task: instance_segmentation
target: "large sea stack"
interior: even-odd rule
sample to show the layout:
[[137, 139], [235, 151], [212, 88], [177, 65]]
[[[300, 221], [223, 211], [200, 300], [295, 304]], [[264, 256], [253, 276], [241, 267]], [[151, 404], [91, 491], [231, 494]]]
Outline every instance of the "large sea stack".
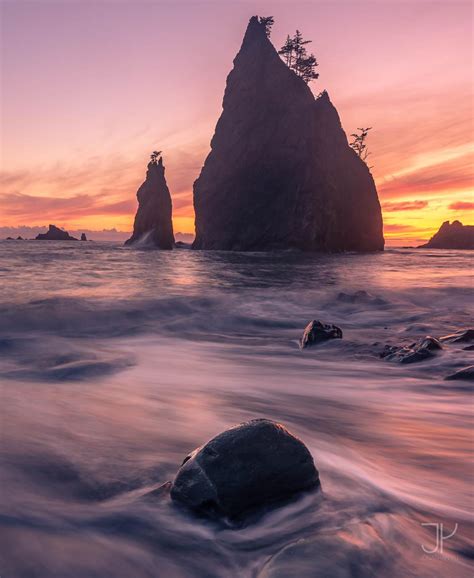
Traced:
[[227, 80], [222, 112], [211, 143], [211, 151], [194, 186], [194, 202], [196, 218], [196, 237], [193, 247], [199, 249], [239, 250], [246, 251], [296, 248], [311, 251], [369, 251], [384, 250], [381, 210], [373, 178], [367, 166], [349, 146], [338, 115], [326, 91], [315, 98], [307, 84], [283, 62], [267, 36], [265, 26], [252, 16], [241, 47]]
[[166, 182], [162, 157], [157, 158], [152, 156], [152, 161], [148, 164], [145, 182], [138, 188], [137, 197], [139, 205], [135, 218], [133, 233], [130, 239], [126, 241], [125, 245], [136, 244], [154, 246], [160, 249], [172, 249], [174, 245], [174, 239], [172, 223], [172, 206], [170, 193]]
[[474, 249], [474, 226], [470, 225], [463, 225], [460, 221], [455, 220], [450, 225], [449, 221], [444, 221], [437, 233], [425, 244], [418, 248], [456, 249]]

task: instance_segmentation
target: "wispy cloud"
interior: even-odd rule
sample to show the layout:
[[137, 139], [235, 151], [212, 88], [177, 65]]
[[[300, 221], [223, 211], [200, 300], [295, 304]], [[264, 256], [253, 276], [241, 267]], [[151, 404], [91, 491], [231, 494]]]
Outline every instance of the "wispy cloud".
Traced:
[[474, 153], [466, 153], [445, 161], [441, 160], [440, 155], [435, 156], [437, 161], [422, 167], [415, 165], [412, 169], [408, 169], [387, 177], [377, 186], [382, 198], [396, 198], [421, 193], [432, 193], [463, 190], [471, 188], [473, 183], [472, 168], [474, 161]]
[[407, 211], [419, 210], [425, 208], [429, 205], [428, 201], [418, 200], [413, 201], [389, 202], [382, 203], [382, 207], [384, 212], [388, 212]]
[[23, 221], [29, 219], [34, 216], [43, 220], [45, 215], [51, 220], [67, 221], [92, 214], [101, 215], [123, 215], [133, 212], [137, 203], [132, 199], [124, 201], [110, 202], [98, 195], [94, 196], [85, 194], [75, 195], [71, 197], [63, 198], [30, 195], [19, 193], [3, 194], [0, 199], [4, 216], [15, 217]]
[[455, 211], [467, 211], [474, 210], [474, 202], [459, 201], [451, 203], [448, 207], [448, 209]]

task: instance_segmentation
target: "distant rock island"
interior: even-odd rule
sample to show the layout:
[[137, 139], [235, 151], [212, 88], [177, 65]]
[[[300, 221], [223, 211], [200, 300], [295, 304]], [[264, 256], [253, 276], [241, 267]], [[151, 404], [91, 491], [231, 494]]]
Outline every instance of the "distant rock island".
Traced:
[[437, 233], [425, 244], [418, 247], [419, 248], [457, 249], [474, 249], [474, 226], [470, 225], [463, 225], [460, 221], [456, 220], [451, 223], [448, 221], [444, 221]]
[[43, 240], [64, 241], [64, 240], [71, 241], [77, 241], [78, 239], [69, 235], [67, 231], [62, 230], [54, 225], [50, 224], [47, 232], [43, 234], [39, 234], [36, 236], [36, 240]]
[[[378, 251], [384, 248], [381, 210], [374, 181], [368, 167], [349, 145], [337, 112], [326, 92], [315, 98], [305, 81], [285, 64], [268, 38], [265, 24], [256, 17], [252, 17], [228, 78], [223, 103], [223, 110], [211, 142], [211, 150], [194, 185], [194, 197], [196, 236], [193, 249], [244, 250], [298, 249], [310, 251]], [[142, 233], [147, 227], [139, 227]]]
[[151, 156], [151, 160], [148, 165], [145, 182], [140, 187], [137, 192], [137, 197], [139, 205], [135, 218], [132, 236], [126, 241], [124, 245], [136, 244], [154, 246], [160, 249], [174, 249], [174, 239], [172, 221], [172, 206], [170, 193], [165, 178], [165, 170], [160, 152], [154, 151]]

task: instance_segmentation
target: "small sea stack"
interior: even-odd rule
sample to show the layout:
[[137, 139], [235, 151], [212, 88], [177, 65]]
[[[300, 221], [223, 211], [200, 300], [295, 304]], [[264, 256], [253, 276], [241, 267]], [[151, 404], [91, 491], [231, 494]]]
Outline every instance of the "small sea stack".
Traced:
[[320, 485], [319, 476], [312, 457], [305, 445], [282, 425], [267, 419], [254, 419], [229, 429], [218, 435], [186, 457], [171, 487], [171, 499], [202, 515], [215, 518], [220, 517], [241, 520], [249, 513], [265, 506], [276, 505], [289, 499], [301, 492], [316, 488]]
[[470, 250], [474, 249], [474, 225], [463, 225], [460, 221], [456, 220], [451, 223], [448, 221], [444, 221], [437, 233], [425, 244], [418, 247], [419, 248], [450, 249], [457, 249], [461, 250], [470, 249]]
[[149, 246], [165, 250], [174, 249], [174, 238], [172, 222], [172, 205], [170, 193], [165, 178], [165, 169], [160, 151], [154, 151], [147, 167], [146, 179], [137, 191], [138, 209], [135, 218], [132, 236], [124, 244], [131, 245]]
[[38, 234], [35, 239], [38, 240], [66, 241], [77, 241], [78, 239], [69, 235], [69, 233], [59, 228], [54, 225], [50, 224], [47, 232], [43, 234]]
[[85, 233], [82, 233], [80, 239], [82, 241], [87, 241], [87, 238]]

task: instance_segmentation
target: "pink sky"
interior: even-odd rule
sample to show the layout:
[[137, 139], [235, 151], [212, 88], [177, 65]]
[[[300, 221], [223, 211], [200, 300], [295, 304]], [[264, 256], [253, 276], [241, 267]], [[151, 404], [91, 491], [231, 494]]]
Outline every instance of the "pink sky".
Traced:
[[339, 112], [347, 134], [359, 126], [374, 126], [369, 140], [370, 160], [384, 210], [385, 234], [389, 244], [405, 244], [429, 237], [442, 221], [457, 218], [472, 224], [472, 171], [474, 156], [472, 144], [472, 11], [471, 3], [414, 1], [330, 2], [114, 2], [2, 2], [2, 133], [0, 226], [41, 225], [51, 222], [69, 228], [130, 230], [136, 206], [135, 192], [143, 179], [148, 155], [154, 149], [163, 150], [167, 179], [173, 197], [175, 230], [193, 232], [192, 185], [207, 154], [214, 127], [220, 113], [225, 81], [249, 19], [254, 14], [275, 16], [272, 41], [279, 48], [287, 34], [298, 28], [314, 43], [310, 46], [318, 58], [320, 79], [311, 85], [315, 94], [326, 88]]

